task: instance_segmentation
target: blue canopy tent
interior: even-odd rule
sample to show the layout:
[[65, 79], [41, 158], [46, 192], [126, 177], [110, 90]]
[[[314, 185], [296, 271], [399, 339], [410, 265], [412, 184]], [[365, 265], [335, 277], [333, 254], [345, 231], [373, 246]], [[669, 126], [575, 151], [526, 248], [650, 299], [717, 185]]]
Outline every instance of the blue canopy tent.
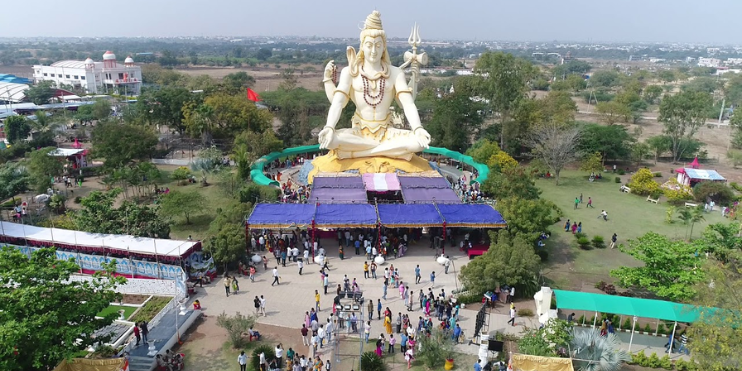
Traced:
[[491, 228], [506, 228], [507, 224], [500, 213], [491, 206], [484, 204], [439, 204], [437, 207], [446, 223], [447, 227]]
[[368, 204], [319, 204], [316, 209], [315, 222], [315, 227], [326, 228], [349, 228], [376, 227], [378, 221], [375, 206]]
[[386, 227], [397, 228], [416, 228], [443, 225], [443, 220], [440, 214], [433, 204], [377, 204], [380, 223]]
[[305, 226], [311, 225], [314, 219], [316, 206], [312, 204], [257, 204], [247, 220], [248, 227], [250, 226], [269, 229], [274, 228], [285, 228]]

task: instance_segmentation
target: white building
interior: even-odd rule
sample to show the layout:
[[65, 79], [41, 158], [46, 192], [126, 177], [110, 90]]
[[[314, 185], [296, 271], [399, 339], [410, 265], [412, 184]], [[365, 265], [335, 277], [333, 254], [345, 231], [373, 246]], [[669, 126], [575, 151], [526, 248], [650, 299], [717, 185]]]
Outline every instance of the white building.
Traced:
[[720, 66], [721, 64], [721, 60], [716, 58], [709, 58], [699, 57], [698, 60], [698, 66], [701, 67], [711, 67], [715, 68]]
[[99, 94], [112, 93], [124, 95], [139, 95], [142, 81], [141, 67], [135, 65], [131, 57], [126, 58], [123, 65], [118, 65], [115, 54], [108, 50], [103, 56], [103, 62], [96, 62], [89, 58], [84, 61], [78, 61], [68, 60], [56, 62], [49, 66], [37, 65], [33, 66], [35, 82], [46, 81], [54, 81], [59, 88], [63, 84], [83, 89], [90, 94]]
[[738, 65], [742, 65], [742, 58], [728, 58], [725, 62], [725, 63], [727, 66]]

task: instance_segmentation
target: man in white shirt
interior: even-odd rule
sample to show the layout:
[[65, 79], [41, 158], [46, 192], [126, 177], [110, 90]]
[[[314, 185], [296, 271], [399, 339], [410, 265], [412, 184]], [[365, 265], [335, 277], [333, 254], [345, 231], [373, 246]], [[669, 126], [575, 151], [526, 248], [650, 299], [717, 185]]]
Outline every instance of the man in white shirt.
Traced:
[[267, 366], [266, 357], [264, 353], [265, 352], [261, 352], [259, 356], [259, 362], [261, 370], [267, 370]]
[[305, 249], [303, 253], [303, 258], [306, 263], [307, 264], [311, 264], [311, 261], [309, 259], [309, 250], [307, 249]]
[[266, 299], [265, 299], [262, 294], [260, 297], [260, 311], [263, 316], [266, 316]]
[[246, 356], [244, 351], [242, 351], [240, 355], [238, 357], [238, 363], [240, 367], [240, 371], [246, 371], [246, 368], [247, 356]]
[[325, 332], [326, 330], [326, 337], [329, 345], [330, 342], [331, 344], [332, 338], [332, 332], [334, 328], [334, 325], [331, 319], [328, 318], [326, 327]]
[[326, 334], [324, 327], [324, 325], [320, 325], [318, 330], [317, 333], [319, 340], [319, 344], [320, 348], [323, 348], [325, 338]]
[[511, 307], [510, 310], [510, 320], [506, 323], [511, 324], [513, 325], [511, 326], [515, 326], [516, 309], [515, 307]]
[[297, 264], [299, 272], [299, 275], [302, 275], [303, 263], [302, 261], [298, 261]]
[[260, 249], [262, 252], [265, 248], [265, 239], [263, 235], [260, 235], [259, 240], [258, 238], [259, 247], [260, 245]]
[[272, 287], [275, 283], [276, 284], [280, 285], [279, 278], [278, 270], [277, 269], [277, 265], [273, 270], [273, 281], [271, 285]]

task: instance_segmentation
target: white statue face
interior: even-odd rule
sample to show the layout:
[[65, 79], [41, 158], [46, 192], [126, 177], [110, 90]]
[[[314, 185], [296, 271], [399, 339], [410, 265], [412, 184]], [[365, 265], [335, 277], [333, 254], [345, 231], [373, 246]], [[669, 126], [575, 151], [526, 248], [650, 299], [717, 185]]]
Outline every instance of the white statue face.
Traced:
[[362, 50], [366, 59], [370, 62], [375, 63], [380, 61], [382, 55], [385, 47], [383, 39], [381, 36], [373, 37], [367, 36], [364, 40], [362, 46]]

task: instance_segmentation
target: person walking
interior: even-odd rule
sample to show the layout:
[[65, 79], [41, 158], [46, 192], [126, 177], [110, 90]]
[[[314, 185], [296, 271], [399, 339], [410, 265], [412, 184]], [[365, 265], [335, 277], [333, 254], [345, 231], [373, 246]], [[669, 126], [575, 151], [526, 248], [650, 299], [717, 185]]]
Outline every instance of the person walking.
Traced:
[[135, 336], [136, 340], [136, 344], [133, 346], [138, 347], [141, 340], [140, 330], [137, 324], [136, 323], [133, 329], [133, 332]]
[[415, 269], [415, 283], [418, 284], [420, 283], [421, 279], [421, 271], [419, 265], [420, 264], [418, 264]]
[[444, 274], [448, 274], [449, 269], [451, 262], [450, 256], [446, 256], [446, 260], [444, 264]]
[[226, 296], [229, 297], [230, 295], [230, 285], [231, 287], [230, 277], [227, 275], [225, 275], [223, 282], [225, 288]]
[[578, 197], [576, 197], [574, 203], [574, 209], [577, 209], [579, 204], [579, 202], [580, 202]]
[[594, 208], [593, 204], [592, 206], [592, 201], [591, 197], [588, 197], [587, 208]]
[[324, 274], [323, 277], [324, 294], [326, 295], [328, 290], [329, 282], [328, 274]]
[[249, 268], [249, 278], [254, 284], [255, 278], [256, 269], [255, 267], [251, 265]]
[[369, 265], [367, 261], [365, 261], [363, 266], [364, 278], [364, 279], [368, 279], [369, 277]]
[[381, 320], [381, 312], [382, 306], [381, 299], [378, 299], [377, 304], [377, 319]]
[[371, 330], [371, 322], [369, 321], [367, 321], [364, 327], [364, 334], [365, 342], [368, 343], [369, 338]]
[[367, 308], [368, 312], [368, 320], [372, 320], [373, 318], [373, 304], [374, 304], [372, 300], [368, 300]]
[[385, 283], [383, 286], [383, 293], [382, 297], [385, 301], [387, 298], [387, 286]]
[[306, 325], [307, 324], [302, 324], [302, 327], [300, 331], [301, 332], [302, 340], [303, 345], [308, 346], [310, 345], [308, 334], [309, 334], [309, 331]]
[[146, 321], [142, 321], [140, 325], [141, 333], [143, 341], [146, 343], [148, 342], [148, 335], [149, 331], [148, 329], [148, 325]]
[[611, 242], [610, 247], [612, 250], [615, 246], [617, 241], [617, 235], [618, 234], [614, 233], [611, 238]]
[[371, 276], [374, 278], [372, 279], [377, 279], [376, 271], [377, 269], [377, 265], [373, 260], [370, 266], [371, 272]]
[[246, 371], [247, 356], [246, 356], [244, 351], [242, 351], [238, 357], [238, 359], [237, 360], [240, 367], [240, 371]]
[[432, 271], [430, 277], [430, 279], [432, 287], [435, 287], [435, 273], [436, 272]]
[[513, 306], [511, 306], [510, 311], [510, 319], [507, 323], [512, 325], [514, 328], [515, 324], [516, 312], [516, 308]]
[[686, 334], [684, 333], [683, 333], [680, 338], [681, 345], [680, 346], [678, 349], [678, 353], [685, 352], [687, 356], [688, 354], [689, 356], [689, 350], [687, 347], [687, 343], [688, 339]]
[[271, 285], [272, 287], [275, 283], [276, 284], [280, 285], [279, 278], [279, 274], [276, 265], [276, 268], [275, 266], [272, 273], [273, 275], [273, 281]]
[[315, 290], [315, 309], [318, 313], [320, 310], [320, 295], [318, 291], [319, 290]]
[[255, 296], [254, 301], [255, 314], [256, 316], [259, 314], [260, 310], [261, 302], [258, 296]]
[[580, 192], [579, 201], [580, 204], [583, 203], [583, 194], [581, 193]]
[[303, 261], [298, 261], [297, 264], [299, 275], [302, 275], [302, 271], [303, 267], [304, 266]]
[[266, 316], [266, 299], [262, 296], [264, 295], [260, 295], [260, 310], [263, 316]]

